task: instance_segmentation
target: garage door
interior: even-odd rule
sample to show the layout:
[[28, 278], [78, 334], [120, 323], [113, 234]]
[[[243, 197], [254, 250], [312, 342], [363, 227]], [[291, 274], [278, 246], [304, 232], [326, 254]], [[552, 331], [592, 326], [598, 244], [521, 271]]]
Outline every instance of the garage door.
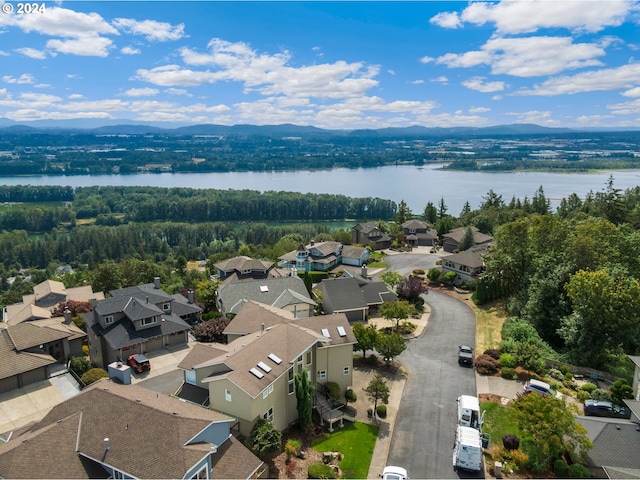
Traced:
[[145, 345], [145, 352], [151, 352], [164, 348], [163, 337], [157, 337], [147, 341]]
[[22, 386], [24, 386], [40, 381], [48, 379], [46, 368], [45, 367], [25, 372], [21, 376], [22, 382]]
[[12, 376], [7, 378], [0, 380], [0, 393], [5, 393], [13, 390], [18, 388], [19, 387], [18, 378], [17, 376]]
[[168, 337], [169, 342], [169, 346], [183, 345], [183, 344], [187, 343], [187, 336], [186, 332], [176, 332], [178, 333], [170, 334]]

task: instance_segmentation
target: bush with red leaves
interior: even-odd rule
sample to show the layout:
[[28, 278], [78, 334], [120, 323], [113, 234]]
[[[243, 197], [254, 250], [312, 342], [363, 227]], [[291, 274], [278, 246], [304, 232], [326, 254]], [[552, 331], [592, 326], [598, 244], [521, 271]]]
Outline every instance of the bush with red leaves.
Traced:
[[483, 352], [486, 355], [488, 355], [496, 360], [498, 360], [500, 359], [501, 351], [497, 349], [488, 349]]
[[492, 375], [496, 373], [500, 368], [499, 362], [492, 357], [486, 354], [482, 354], [477, 356], [474, 361], [474, 366], [477, 372], [484, 375]]

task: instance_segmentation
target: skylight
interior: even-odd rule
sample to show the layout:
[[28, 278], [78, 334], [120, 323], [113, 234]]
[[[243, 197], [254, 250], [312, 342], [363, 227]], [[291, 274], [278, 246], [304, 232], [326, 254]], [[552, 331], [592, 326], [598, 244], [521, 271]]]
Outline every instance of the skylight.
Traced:
[[264, 363], [261, 361], [257, 364], [258, 366], [258, 367], [267, 373], [268, 373], [273, 369]]
[[324, 336], [328, 338], [330, 338], [330, 334], [328, 329], [326, 328], [322, 328], [322, 331], [321, 329], [323, 336]]
[[340, 337], [344, 337], [346, 336], [346, 332], [343, 326], [337, 326], [338, 334], [339, 332]]
[[271, 352], [268, 356], [268, 358], [278, 365], [282, 363], [282, 359], [281, 359], [276, 355], [272, 353]]
[[269, 291], [268, 286], [264, 285], [262, 286], [260, 286], [260, 291], [263, 293], [265, 293]]
[[256, 377], [261, 380], [264, 376], [265, 375], [255, 368], [251, 368], [249, 371]]

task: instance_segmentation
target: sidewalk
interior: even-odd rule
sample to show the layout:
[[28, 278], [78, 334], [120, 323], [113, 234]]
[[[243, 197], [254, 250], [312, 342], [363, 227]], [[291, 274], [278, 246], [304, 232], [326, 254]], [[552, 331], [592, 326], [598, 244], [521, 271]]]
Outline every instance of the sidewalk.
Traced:
[[[401, 402], [406, 381], [406, 375], [402, 366], [394, 373], [387, 371], [375, 371], [371, 368], [354, 366], [353, 387], [358, 397], [355, 407], [357, 412], [356, 420], [365, 423], [377, 422], [380, 427], [367, 478], [377, 478], [382, 472], [387, 463], [396, 417]], [[376, 373], [383, 374], [390, 390], [389, 401], [387, 405], [387, 418], [375, 420], [367, 417], [367, 409], [372, 407], [363, 390]], [[419, 319], [410, 319], [417, 327], [414, 333], [406, 338], [414, 338], [421, 335], [426, 327], [431, 311], [426, 303], [425, 310]], [[368, 323], [374, 325], [378, 328], [389, 326], [390, 322], [380, 317], [370, 318]]]

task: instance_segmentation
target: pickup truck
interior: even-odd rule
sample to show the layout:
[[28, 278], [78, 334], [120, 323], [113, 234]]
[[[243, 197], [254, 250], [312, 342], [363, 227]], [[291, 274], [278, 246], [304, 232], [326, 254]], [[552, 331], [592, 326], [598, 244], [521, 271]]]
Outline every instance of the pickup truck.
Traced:
[[458, 351], [458, 364], [461, 366], [473, 366], [473, 359], [474, 361], [473, 351], [472, 347], [465, 345], [460, 345]]

